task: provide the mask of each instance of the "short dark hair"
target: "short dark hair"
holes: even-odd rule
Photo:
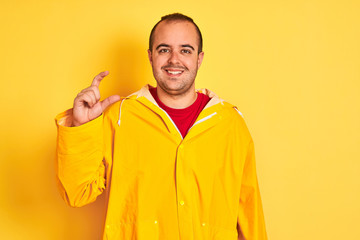
[[[149,50],[152,51],[153,43],[154,39],[154,34],[155,30],[159,23],[166,21],[172,22],[173,21],[186,21],[192,23],[195,27],[198,34],[199,40],[198,49],[198,53],[202,52],[203,45],[203,41],[201,32],[199,28],[193,20],[193,19],[187,16],[180,13],[174,13],[172,14],[171,14],[163,16],[159,22],[157,22],[151,31],[149,41]]]

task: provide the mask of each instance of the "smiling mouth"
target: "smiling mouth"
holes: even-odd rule
[[[172,76],[172,77],[176,76],[180,76],[184,71],[185,70],[181,70],[177,69],[176,70],[172,69],[164,69],[168,76]]]
[[[168,76],[173,77],[177,77],[181,75],[182,75],[183,72],[187,70],[187,68],[183,66],[177,65],[169,65],[171,64],[164,66],[163,65],[162,70],[164,70],[167,74]]]
[[[182,73],[184,71],[176,70],[177,71],[173,70],[164,70],[169,74],[174,75],[178,75]]]

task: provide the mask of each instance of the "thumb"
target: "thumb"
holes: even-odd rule
[[[109,97],[100,102],[102,110],[105,111],[106,108],[112,104],[122,99],[121,98],[119,95],[113,95]]]

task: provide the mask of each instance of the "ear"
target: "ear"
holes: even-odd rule
[[[148,51],[148,56],[150,63],[151,65],[152,63],[152,51],[151,53],[150,49],[146,50]]]
[[[198,61],[197,59],[198,63],[198,69],[199,69],[203,60],[204,54],[204,52],[200,52],[198,55]]]

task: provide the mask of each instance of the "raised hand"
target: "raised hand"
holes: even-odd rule
[[[74,100],[73,111],[73,119],[72,126],[79,126],[92,120],[96,118],[102,114],[108,106],[120,100],[120,96],[116,95],[111,96],[107,98],[100,102],[100,94],[99,87],[101,80],[110,73],[106,71],[97,75],[93,80],[91,86],[83,90],[78,94]]]

